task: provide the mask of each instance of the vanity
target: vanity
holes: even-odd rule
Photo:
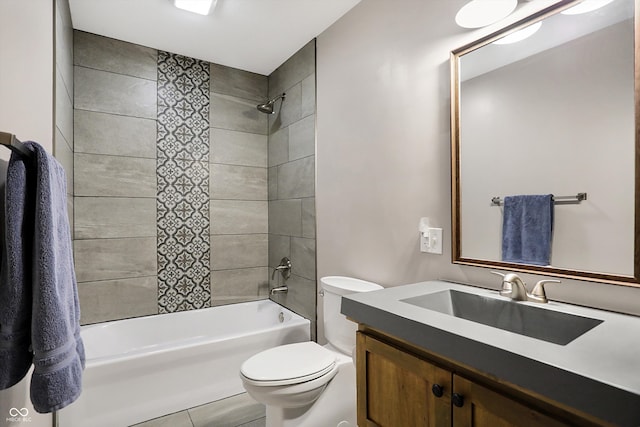
[[[356,357],[359,426],[575,426],[640,426],[640,318],[555,302],[543,303],[511,300],[495,291],[444,281],[429,281],[343,297],[341,312],[358,324]]]

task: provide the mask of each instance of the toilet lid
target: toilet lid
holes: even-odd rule
[[[315,379],[329,372],[334,368],[336,361],[335,354],[314,342],[303,342],[275,347],[259,353],[246,360],[241,367],[241,373],[245,378],[254,382],[258,382],[262,385],[284,385],[298,383]]]

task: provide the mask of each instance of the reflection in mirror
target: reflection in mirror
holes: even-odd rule
[[[599,9],[587,13],[571,14],[576,2],[563,2],[452,53],[453,243],[453,262],[499,267],[594,280],[637,283],[634,226],[636,222],[636,132],[634,86],[634,0],[615,0]],[[509,228],[503,226],[506,206],[491,202],[497,196],[502,202],[507,196],[555,194],[549,262],[504,261],[504,246]],[[589,194],[587,200],[559,201],[563,197],[574,197],[579,193]]]

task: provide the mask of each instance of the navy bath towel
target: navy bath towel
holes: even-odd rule
[[[34,370],[31,380],[31,400],[36,411],[43,413],[59,410],[76,400],[80,394],[85,355],[80,333],[79,319],[80,315],[69,225],[66,206],[66,181],[63,167],[38,144],[29,142],[25,145],[34,153],[31,159],[24,159],[12,154],[7,178],[6,219],[6,253],[10,282],[8,288],[13,299],[1,300],[0,312],[4,312],[5,306],[10,308],[7,317],[8,322],[2,324],[3,344],[11,349],[9,356],[20,354],[21,362],[10,365],[0,365],[0,374],[10,379],[3,386],[10,386],[10,382],[22,378],[33,361]],[[5,289],[4,274],[1,288]],[[15,222],[22,218],[20,225]],[[25,338],[24,327],[28,330]],[[24,183],[17,182],[20,177]]]
[[[554,207],[553,194],[545,195],[530,195],[508,196],[504,198],[504,208],[502,238],[502,260],[508,262],[541,265],[549,265],[550,261],[553,226],[553,211]]]
[[[37,143],[26,143],[36,153],[36,168],[37,178],[35,200],[36,204],[33,251],[33,293],[31,335],[34,358],[34,371],[31,382],[31,399],[36,411],[43,413],[59,410],[76,400],[80,394],[85,357],[83,344],[80,335],[80,312],[73,258],[71,237],[66,206],[66,179],[63,167]]]
[[[29,349],[31,329],[31,303],[32,299],[31,278],[31,249],[34,205],[33,198],[27,196],[35,194],[35,176],[27,173],[26,159],[14,152],[6,170],[6,179],[0,192],[0,251],[1,255],[0,278],[0,389],[6,389],[18,383],[27,373],[32,363],[32,355]]]

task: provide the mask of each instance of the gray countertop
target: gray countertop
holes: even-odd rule
[[[341,312],[358,323],[364,324],[423,348],[511,383],[525,388],[617,425],[640,427],[640,318],[562,303],[537,304],[532,302],[516,302],[604,321],[567,345],[554,344],[416,306],[399,300],[450,289],[508,300],[495,291],[442,281],[429,281],[370,292],[343,296]]]

